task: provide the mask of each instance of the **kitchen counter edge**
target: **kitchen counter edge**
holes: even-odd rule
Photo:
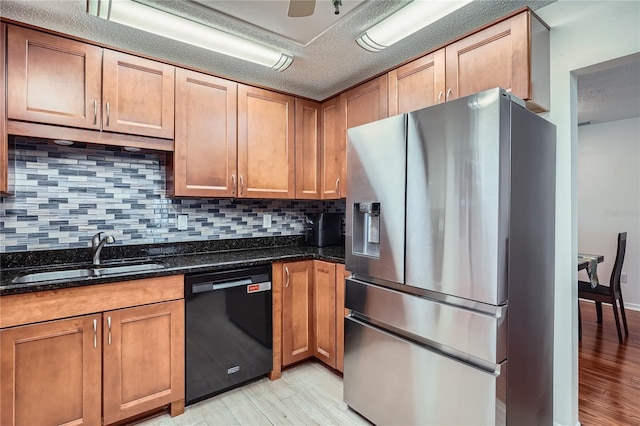
[[[150,257],[144,260],[160,262],[166,264],[166,268],[130,273],[116,274],[104,276],[68,279],[25,284],[12,284],[13,279],[25,273],[25,268],[6,269],[0,272],[0,296],[5,296],[42,291],[46,291],[148,278],[182,274],[195,274],[221,270],[232,269],[283,262],[290,262],[306,260],[319,260],[344,264],[344,247],[340,246],[325,247],[297,246],[215,252],[187,254],[167,256]],[[46,267],[40,267],[37,272],[47,271]],[[62,268],[58,265],[54,269],[69,269],[69,267]],[[37,271],[33,268],[29,268],[30,272]]]

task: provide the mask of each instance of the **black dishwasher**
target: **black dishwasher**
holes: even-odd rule
[[[264,375],[272,370],[272,311],[271,266],[262,266],[226,271],[189,275],[185,278],[186,322],[186,403],[191,404],[250,380]]]

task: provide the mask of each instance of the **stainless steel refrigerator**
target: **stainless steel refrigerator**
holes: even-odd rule
[[[345,323],[344,402],[375,424],[456,425],[552,425],[554,262],[555,218],[555,126],[525,108],[523,102],[498,88],[348,130],[348,185],[346,235],[346,267],[352,274],[346,285],[346,306],[350,311]]]

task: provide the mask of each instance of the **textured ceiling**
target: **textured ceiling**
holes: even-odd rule
[[[359,6],[363,4],[365,0],[342,0],[342,4],[339,8],[341,14],[335,14],[331,0],[314,0],[314,13],[310,16],[292,18],[288,16],[289,2],[281,0],[190,0],[193,2],[227,15],[232,19],[236,19],[265,30],[275,35],[279,35],[301,46],[306,46],[331,27],[338,21],[343,19]]]
[[[505,15],[525,5],[535,10],[554,1],[552,0],[476,0],[450,15],[432,24],[381,52],[371,53],[357,46],[355,39],[370,27],[409,2],[405,0],[394,1],[370,0],[341,20],[307,46],[303,47],[284,38],[260,29],[261,23],[256,26],[227,18],[192,1],[162,0],[139,0],[220,29],[281,49],[295,57],[293,64],[284,72],[277,72],[265,67],[151,34],[87,15],[85,0],[0,0],[0,16],[109,45],[181,64],[234,80],[266,87],[317,100],[323,100],[335,94],[478,27]],[[266,14],[263,20],[270,20]]]
[[[578,100],[578,123],[588,122],[592,124],[618,120],[640,116],[640,54],[636,54],[595,66],[579,72],[577,80]]]

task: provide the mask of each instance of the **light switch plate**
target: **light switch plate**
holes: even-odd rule
[[[272,225],[272,215],[270,214],[267,214],[263,215],[263,227],[266,228],[270,228]]]
[[[187,230],[188,226],[188,215],[186,214],[178,214],[177,217],[177,226],[178,230]]]

